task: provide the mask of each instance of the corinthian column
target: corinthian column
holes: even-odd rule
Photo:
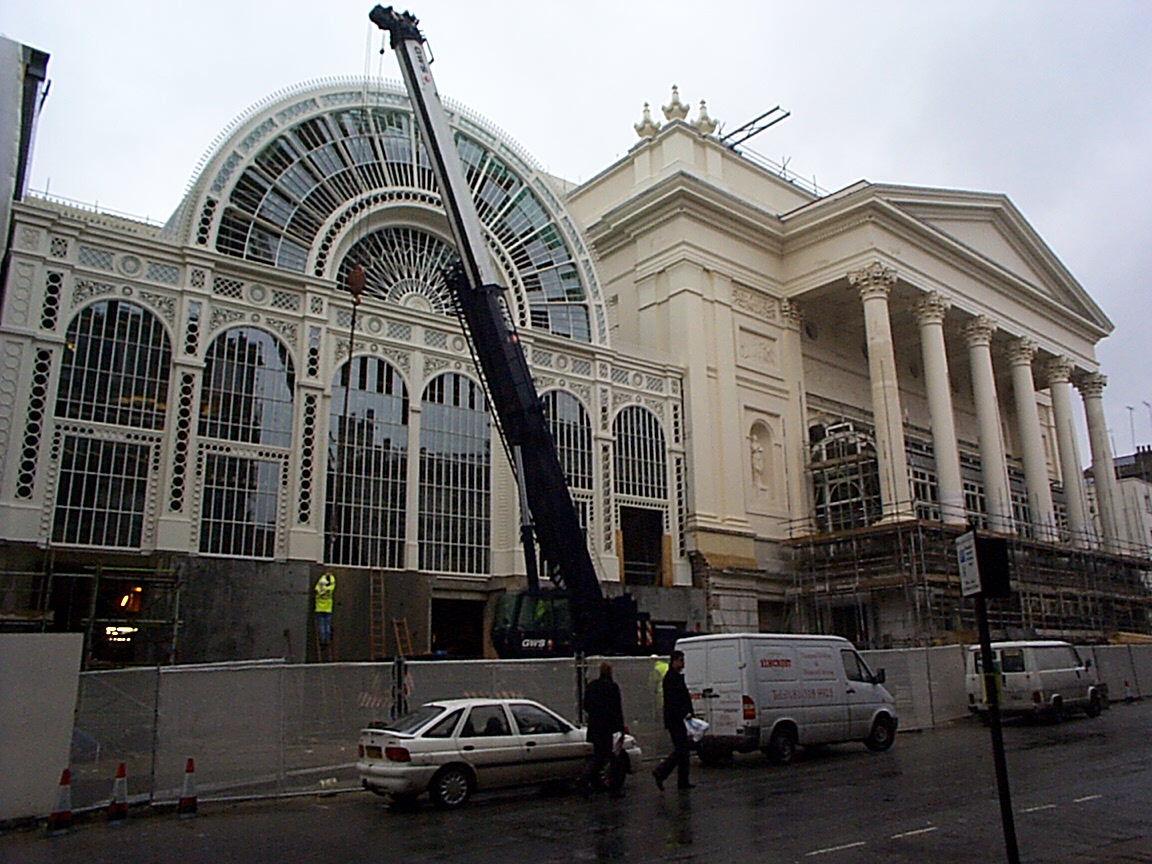
[[[812,506],[807,470],[808,462],[806,406],[801,333],[804,313],[795,302],[784,299],[781,303],[781,317],[783,325],[782,352],[782,365],[790,392],[785,417],[785,436],[786,481],[789,511],[794,525],[805,528],[811,524]]]
[[[1107,377],[1097,372],[1082,376],[1075,382],[1083,401],[1089,433],[1089,440],[1092,453],[1092,471],[1102,530],[1106,543],[1112,550],[1117,551],[1122,533],[1120,529],[1118,502],[1120,502],[1102,400],[1103,390],[1107,382]]]
[[[909,483],[899,393],[889,315],[888,296],[896,278],[896,272],[876,262],[865,269],[848,274],[850,284],[858,288],[863,302],[883,517],[886,522],[914,517]]]
[[[969,350],[972,381],[980,436],[980,448],[982,469],[989,520],[993,530],[1007,532],[1011,530],[1012,520],[1010,490],[1006,467],[995,379],[990,346],[995,326],[987,317],[979,316],[965,325],[964,334]]]
[[[1071,376],[1073,365],[1068,357],[1060,357],[1049,360],[1046,370],[1055,421],[1061,473],[1063,479],[1069,527],[1073,544],[1087,547],[1091,531],[1086,494],[1076,431],[1071,406]]]
[[[1031,517],[1038,539],[1051,540],[1056,538],[1054,514],[1049,477],[1043,449],[1032,369],[1032,361],[1036,352],[1036,344],[1028,338],[1018,338],[1009,345],[1008,357],[1012,372],[1014,396],[1023,453],[1023,460]]]
[[[936,291],[923,296],[915,306],[914,313],[919,326],[936,467],[940,509],[943,522],[950,525],[963,525],[966,521],[959,457],[958,453],[943,324],[950,302]]]

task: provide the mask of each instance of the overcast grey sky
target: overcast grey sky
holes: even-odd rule
[[[711,115],[731,128],[778,104],[793,115],[749,144],[830,191],[863,180],[1007,193],[1117,327],[1097,348],[1109,385],[1104,400],[1117,455],[1152,442],[1152,383],[1148,337],[1152,329],[1152,60],[1152,2],[883,2],[678,2],[495,0],[411,0],[435,56],[438,88],[507,131],[551,172],[574,181],[588,179],[630,148],[643,102],[666,104],[673,82],[691,105],[706,98]],[[379,57],[380,37],[366,21],[373,0],[175,3],[143,0],[0,0],[0,33],[49,52],[52,89],[41,120],[32,175],[32,188],[162,221],[177,205],[198,159],[220,131],[246,107],[283,87],[322,76],[370,74],[399,79],[392,52]]]

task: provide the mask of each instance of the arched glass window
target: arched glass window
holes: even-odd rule
[[[202,437],[259,446],[259,450],[233,447],[226,451],[209,447],[204,452],[199,546],[201,553],[270,558],[275,552],[279,492],[287,470],[288,450],[291,444],[294,368],[286,347],[270,334],[254,327],[237,327],[218,335],[208,348],[202,382],[199,433]]]
[[[254,327],[238,327],[226,331],[215,338],[208,350],[203,375],[199,432],[200,436],[287,448],[291,443],[294,370],[287,348],[271,334]]]
[[[614,442],[614,488],[618,504],[618,524],[621,538],[618,550],[625,585],[658,585],[668,575],[670,563],[664,554],[664,540],[668,493],[667,476],[667,460],[664,434],[659,420],[653,413],[638,405],[630,405],[621,410],[613,422]]]
[[[567,482],[572,489],[593,490],[592,433],[589,417],[582,403],[570,393],[560,390],[553,390],[542,395],[543,408],[550,432],[554,441]]]
[[[138,429],[158,430],[164,428],[171,355],[170,341],[159,320],[150,311],[130,302],[109,299],[85,307],[68,326],[55,407],[57,417]],[[52,540],[56,543],[122,548],[140,548],[143,532],[149,469],[153,444],[117,440],[65,433],[60,450]]]
[[[479,384],[458,373],[445,373],[432,380],[423,394],[420,425],[420,569],[429,571],[485,574],[489,566],[491,430],[487,404]]]
[[[653,413],[637,405],[626,406],[616,417],[612,426],[615,439],[614,467],[615,471],[615,492],[620,495],[658,500],[665,503],[667,499],[667,464],[664,434],[659,421]]]
[[[818,530],[832,532],[875,524],[882,516],[878,467],[873,436],[849,420],[823,427],[815,427],[810,431],[812,460],[811,464],[815,519]]]
[[[329,429],[325,561],[334,564],[369,567],[404,568],[408,439],[408,394],[402,376],[386,361],[373,357],[357,357],[344,364],[333,383]]]
[[[82,310],[68,327],[58,389],[56,416],[92,422],[148,429],[162,429],[164,425],[171,358],[170,341],[161,323],[151,312],[136,304],[118,300],[96,302]]]

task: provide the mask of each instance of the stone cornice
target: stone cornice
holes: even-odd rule
[[[904,191],[902,187],[868,186],[857,187],[847,194],[816,202],[781,217],[784,228],[784,251],[789,254],[843,232],[842,222],[872,223],[966,274],[975,281],[1008,296],[1019,295],[1035,310],[1044,309],[1051,320],[1093,342],[1105,337],[1115,328],[1066,271],[1058,281],[1070,289],[1095,317],[1089,317],[1061,303],[1032,284],[961,242],[905,210],[885,197],[888,192]]]
[[[602,259],[632,241],[641,233],[679,216],[694,218],[745,242],[766,248],[773,254],[782,255],[781,232],[779,218],[683,170],[671,174],[604,214],[585,231]]]

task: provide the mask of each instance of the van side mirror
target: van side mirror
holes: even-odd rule
[[[884,669],[880,667],[874,675],[874,683],[879,684],[884,684],[886,680],[886,674]]]
[[[1087,669],[1092,667],[1093,663],[1092,658],[1086,658],[1084,662],[1084,668]]]

